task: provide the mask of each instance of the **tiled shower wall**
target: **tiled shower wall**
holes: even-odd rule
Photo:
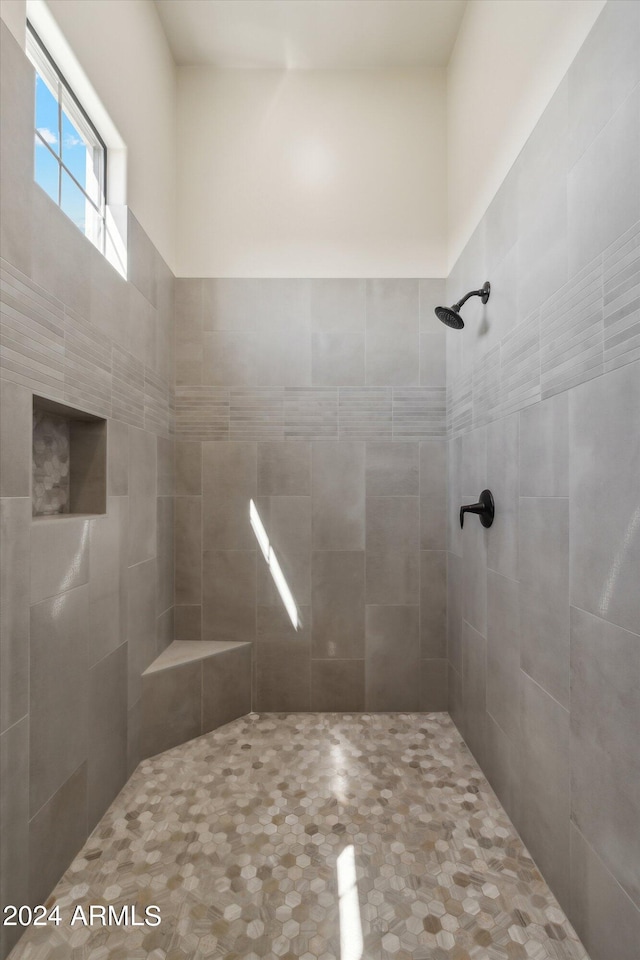
[[[129,220],[130,282],[124,281],[33,181],[33,70],[2,22],[1,29],[2,152],[1,243],[1,518],[2,524],[0,762],[0,901],[13,904],[42,903],[137,763],[140,673],[173,636],[173,277],[132,216]],[[32,520],[31,487],[32,396],[35,392],[108,419],[108,514],[96,519],[63,517]],[[7,954],[14,928],[2,927],[1,957]]]
[[[445,292],[443,280],[217,280],[183,279],[176,281],[176,638],[254,640],[254,709],[262,711],[319,710],[444,710],[447,706],[446,622],[446,505],[445,332],[432,313]],[[300,612],[302,625],[294,630],[271,579],[249,521],[249,501],[254,501]]]
[[[490,279],[493,293],[485,309],[474,300],[463,309],[466,329],[447,333],[449,456],[448,645],[451,713],[531,852],[573,922],[593,960],[636,960],[640,941],[640,561],[640,115],[640,3],[609,2],[448,280],[448,302]],[[496,521],[487,531],[472,517],[460,531],[457,510],[488,486],[496,499]]]

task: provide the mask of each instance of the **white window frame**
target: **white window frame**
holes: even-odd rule
[[[86,217],[84,234],[119,272],[126,277],[126,253],[107,204],[107,146],[97,129],[31,22],[27,19],[26,46],[28,55],[37,73],[58,103],[58,153],[54,150],[36,127],[34,98],[34,128],[37,147],[46,149],[58,166],[58,180],[57,205],[65,212],[62,202],[63,171],[81,192],[85,200]],[[62,120],[63,110],[93,152],[93,174],[96,184],[95,197],[88,192],[77,179],[64,161],[62,145]]]

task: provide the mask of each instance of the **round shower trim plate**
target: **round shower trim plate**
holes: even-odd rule
[[[489,300],[491,288],[490,282],[486,281],[482,288],[483,293],[481,299],[483,304],[486,304]]]

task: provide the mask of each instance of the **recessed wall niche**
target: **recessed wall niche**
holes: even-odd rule
[[[32,491],[32,517],[61,517],[83,514],[104,514],[106,510],[106,453],[107,427],[106,420],[81,410],[33,395]]]

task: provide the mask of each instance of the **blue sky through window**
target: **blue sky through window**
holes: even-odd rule
[[[71,177],[91,196],[93,183],[87,186],[87,168],[91,169],[93,150],[86,142],[63,108],[59,110],[58,102],[41,76],[36,73],[36,128],[39,135],[35,139],[35,180],[53,198],[84,233],[86,222],[86,198]],[[42,140],[59,156],[73,177],[62,171],[59,197],[59,173],[58,164],[45,145]]]
[[[58,103],[41,77],[36,72],[36,102],[35,117],[36,129],[40,135],[56,154],[59,154],[58,112]],[[58,164],[36,135],[35,140],[35,180],[48,194],[58,204]]]
[[[34,125],[35,181],[104,255],[121,274],[126,275],[126,249],[112,222],[106,223],[109,215],[106,203],[106,147],[98,132],[28,21],[27,52],[35,68],[35,121]]]

